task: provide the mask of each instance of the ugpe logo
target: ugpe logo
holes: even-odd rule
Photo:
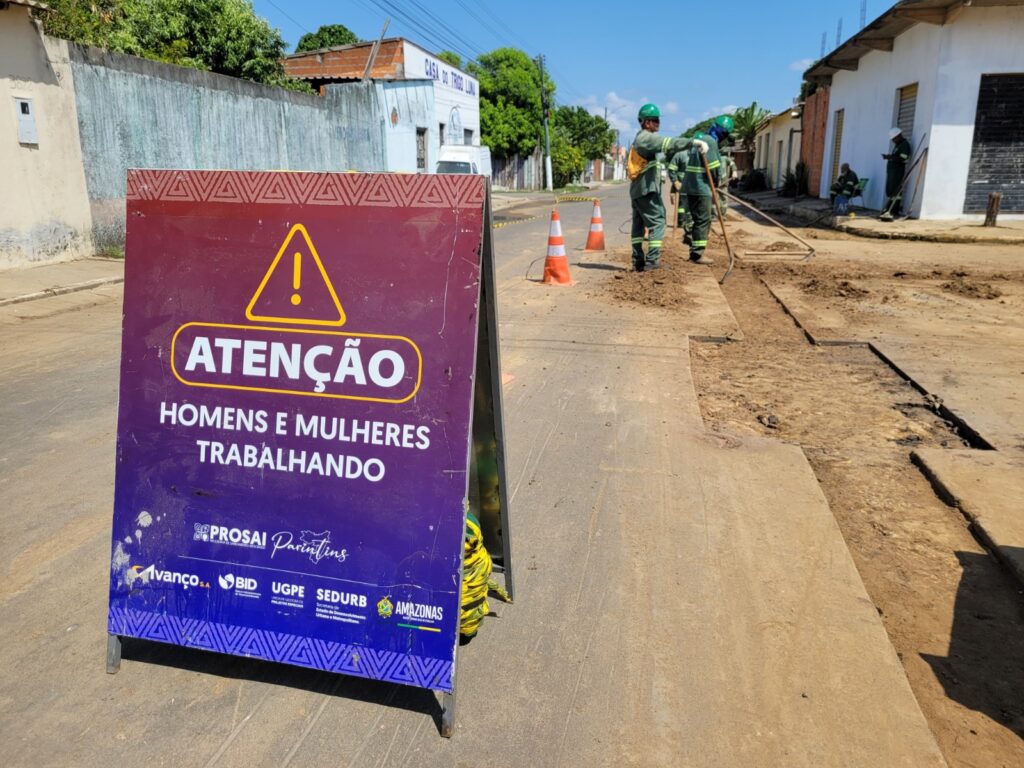
[[[185,323],[175,331],[171,345],[171,367],[176,378],[187,386],[256,391],[401,404],[415,396],[422,380],[422,356],[416,344],[405,336],[343,332],[329,329],[342,327],[348,319],[325,267],[304,226],[298,223],[291,228],[245,310],[245,317],[255,324],[229,324],[198,321]],[[276,327],[259,323],[271,323],[302,327]]]

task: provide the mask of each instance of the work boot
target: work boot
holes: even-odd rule
[[[663,264],[659,261],[660,262],[653,262],[646,265],[645,271],[662,270],[670,270],[670,266]]]
[[[884,212],[877,218],[881,221],[886,222],[892,222],[894,219],[894,215],[888,212]]]
[[[702,254],[698,254],[690,257],[690,261],[695,264],[704,265],[710,266],[714,264],[714,261],[708,257]]]

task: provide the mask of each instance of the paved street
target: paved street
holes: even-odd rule
[[[591,212],[588,203],[560,205],[576,287],[556,290],[522,279],[529,263],[545,253],[548,207],[518,210],[525,221],[496,229],[517,602],[498,604],[479,637],[459,653],[459,717],[454,739],[438,738],[436,699],[420,690],[141,642],[127,642],[121,672],[109,677],[103,669],[120,313],[120,284],[0,308],[0,400],[4,576],[0,590],[0,664],[7,672],[0,685],[5,764],[14,766],[491,765],[940,766],[945,765],[801,448],[760,438],[706,432],[691,379],[688,335],[721,339],[737,333],[737,322],[709,270],[682,265],[696,300],[681,314],[598,301],[594,293],[618,267],[603,255],[580,254]],[[629,239],[616,230],[629,214],[626,188],[602,190],[609,249],[624,247]]]

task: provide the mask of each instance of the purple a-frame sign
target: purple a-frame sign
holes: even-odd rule
[[[470,462],[474,389],[482,371],[495,402],[501,484],[504,489],[494,311],[481,313],[481,299],[492,285],[487,179],[471,176],[263,172],[133,171],[129,172],[124,313],[110,584],[108,662],[116,669],[122,635],[450,692],[454,690],[465,510]],[[501,560],[508,567],[507,525]]]

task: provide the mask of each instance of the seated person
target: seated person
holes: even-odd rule
[[[857,174],[852,171],[848,163],[841,164],[841,172],[831,188],[830,193],[830,202],[834,205],[836,197],[841,195],[848,199],[852,197],[859,180]]]

